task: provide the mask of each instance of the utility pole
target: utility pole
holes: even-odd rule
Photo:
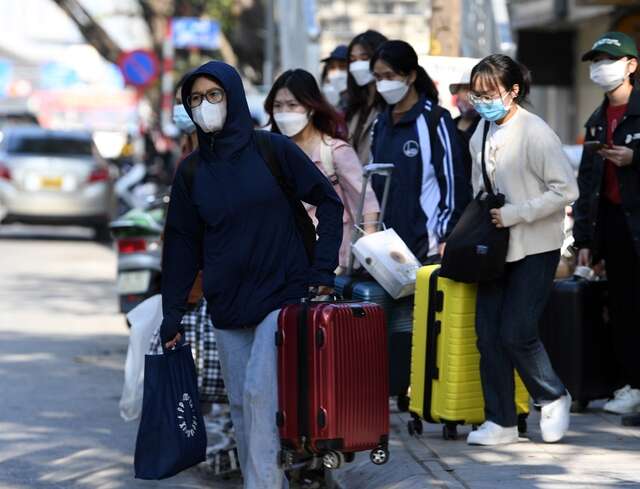
[[[266,0],[265,17],[265,37],[266,45],[263,69],[263,80],[262,84],[267,87],[270,87],[273,83],[275,67],[275,37],[274,6],[274,0]]]

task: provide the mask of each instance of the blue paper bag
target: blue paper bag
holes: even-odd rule
[[[166,351],[161,355],[146,355],[142,413],[137,438],[134,463],[135,467],[135,477],[141,479],[156,480],[170,477],[205,460],[207,443],[206,432],[198,397],[196,372],[190,346],[186,344]]]

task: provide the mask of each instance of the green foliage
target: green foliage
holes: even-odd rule
[[[232,29],[235,22],[235,16],[233,10],[234,0],[203,0],[206,5],[205,14],[219,21],[223,32],[227,35]]]

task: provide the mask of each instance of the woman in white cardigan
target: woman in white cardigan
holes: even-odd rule
[[[547,442],[558,442],[568,430],[571,398],[553,369],[538,333],[538,322],[550,294],[563,240],[564,207],[578,198],[577,183],[558,137],[544,121],[522,107],[530,89],[530,75],[526,68],[505,55],[492,55],[482,60],[472,71],[471,100],[482,119],[470,142],[474,191],[483,190],[481,167],[484,127],[488,125],[485,155],[487,170],[495,190],[505,195],[505,207],[491,210],[493,224],[510,229],[510,239],[505,272],[500,279],[479,284],[476,327],[481,358],[480,367],[485,403],[486,422],[468,437],[468,444],[493,445],[517,442],[518,436],[514,389],[514,367],[519,374],[535,402],[542,406],[540,424],[543,440]]]

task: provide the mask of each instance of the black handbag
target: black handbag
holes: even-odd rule
[[[490,124],[485,121],[483,131],[482,154],[481,158],[483,179],[486,192],[479,192],[467,207],[447,240],[440,272],[441,276],[460,282],[473,283],[495,280],[503,275],[508,249],[510,232],[508,228],[497,228],[493,222],[489,210],[502,207],[506,201],[503,194],[495,193],[487,173],[485,159],[485,149]]]

